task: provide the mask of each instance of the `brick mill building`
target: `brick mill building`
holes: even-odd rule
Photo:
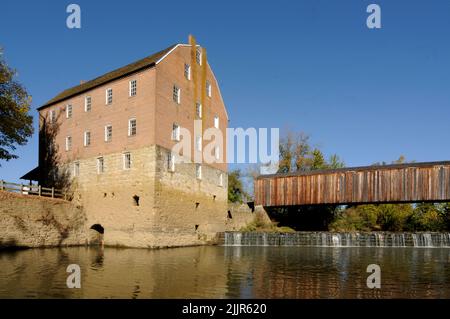
[[[191,36],[189,44],[179,44],[171,46],[155,54],[64,91],[39,108],[40,122],[40,146],[39,167],[22,178],[44,182],[48,176],[41,173],[47,159],[46,151],[51,148],[57,160],[53,165],[58,167],[58,174],[68,174],[73,195],[73,201],[80,204],[86,213],[86,227],[104,231],[104,242],[108,245],[144,247],[178,246],[205,243],[212,239],[217,232],[224,230],[227,214],[227,166],[225,161],[208,164],[202,163],[180,163],[170,149],[180,140],[180,129],[185,128],[194,133],[194,120],[201,120],[203,130],[211,127],[221,131],[225,140],[228,117],[217,81],[207,61],[205,49],[195,44],[195,40]],[[191,136],[191,157],[201,151],[204,143],[201,136]],[[53,146],[49,147],[50,140],[41,133],[50,127],[57,127],[52,138]],[[213,150],[218,159],[226,159],[225,148]]]

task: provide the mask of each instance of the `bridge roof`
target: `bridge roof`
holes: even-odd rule
[[[437,166],[450,166],[450,161],[437,161],[433,162],[428,162],[406,163],[400,164],[378,165],[367,166],[353,167],[349,167],[337,169],[326,169],[303,172],[280,173],[274,174],[260,175],[255,179],[278,178],[294,176],[303,176],[314,175],[329,174],[346,172],[353,171],[368,171],[379,170],[394,169],[409,168],[407,167],[416,168],[423,168]]]

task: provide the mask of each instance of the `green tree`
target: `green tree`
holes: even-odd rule
[[[320,150],[316,148],[312,152],[312,157],[311,170],[319,170],[328,168],[328,165],[325,160],[323,154]]]
[[[241,171],[239,170],[235,170],[228,174],[228,201],[234,203],[239,202],[241,203],[246,199],[247,195],[245,191],[244,190],[243,184],[241,178],[242,178]]]
[[[32,117],[28,114],[31,102],[31,98],[24,87],[16,80],[16,71],[8,66],[3,57],[3,51],[0,47],[0,160],[4,160],[8,161],[19,157],[13,153],[16,149],[16,145],[25,145],[29,137],[33,134]]]

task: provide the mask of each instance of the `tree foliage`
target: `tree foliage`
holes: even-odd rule
[[[309,141],[310,137],[302,132],[299,133],[290,131],[280,141],[279,151],[280,155],[279,168],[278,173],[303,172],[325,169],[336,169],[345,167],[344,162],[335,154],[330,157],[327,162],[323,153],[317,148],[312,147]]]
[[[244,189],[242,181],[242,175],[240,170],[235,170],[231,172],[230,172],[228,176],[228,201],[231,202],[235,203],[237,202],[242,203],[247,197],[247,195]]]
[[[32,117],[28,114],[31,102],[31,98],[24,87],[15,79],[16,75],[16,71],[8,66],[3,58],[2,51],[0,47],[0,160],[7,160],[18,158],[14,152],[16,149],[16,145],[25,145],[29,137],[33,134]]]

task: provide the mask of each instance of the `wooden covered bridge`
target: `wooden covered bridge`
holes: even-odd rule
[[[314,171],[305,173],[265,175],[258,177],[255,181],[255,204],[267,207],[299,206],[308,205],[340,205],[363,204],[392,203],[441,202],[450,202],[450,161],[444,162],[416,163],[361,167]]]

